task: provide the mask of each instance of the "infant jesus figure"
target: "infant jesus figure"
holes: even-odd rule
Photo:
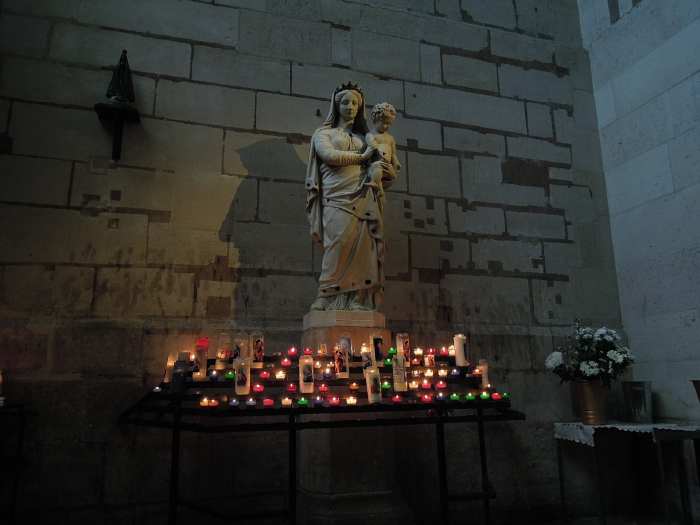
[[[371,163],[367,172],[366,185],[376,188],[378,199],[384,196],[384,186],[390,186],[401,168],[401,164],[398,159],[395,140],[388,130],[395,120],[397,113],[393,105],[386,102],[376,104],[372,109],[370,115],[372,124],[370,131],[366,134],[365,139],[368,147],[377,150],[371,159]],[[385,169],[386,164],[390,165],[392,169]]]

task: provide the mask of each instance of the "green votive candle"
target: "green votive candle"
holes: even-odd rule
[[[388,367],[391,366],[392,366],[392,362],[391,358],[388,358],[384,359],[384,366]]]
[[[304,397],[302,397],[297,400],[297,405],[300,406],[305,407],[309,405],[309,401]]]
[[[234,380],[235,378],[235,373],[233,370],[229,370],[224,374],[225,380]]]
[[[486,400],[490,399],[490,394],[489,396],[488,392],[482,392],[480,395],[480,397],[482,400]]]
[[[388,352],[388,354],[390,357],[396,355],[397,353],[397,352],[396,348],[392,347],[391,347]]]
[[[467,392],[465,399],[468,401],[472,401],[476,399],[476,397],[473,393],[469,392],[468,394]]]
[[[449,398],[451,402],[452,401],[459,401],[460,399],[460,395],[457,393],[452,393]]]
[[[391,389],[391,383],[387,381],[383,381],[381,385],[382,390],[387,390]]]

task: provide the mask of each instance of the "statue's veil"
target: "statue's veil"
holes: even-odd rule
[[[338,102],[346,91],[352,91],[359,95],[360,101],[357,114],[353,123],[352,132],[363,137],[368,131],[368,127],[365,112],[365,98],[359,86],[349,83],[334,89],[331,97],[328,115],[320,127],[316,129],[311,139],[309,158],[305,183],[307,194],[306,209],[310,226],[310,232],[312,239],[322,244],[323,240],[322,208],[321,203],[321,181],[320,166],[315,149],[314,142],[317,133],[324,130],[333,128],[337,126],[339,117]]]

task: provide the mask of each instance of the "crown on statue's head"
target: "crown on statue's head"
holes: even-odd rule
[[[336,87],[335,92],[336,93],[347,90],[353,90],[358,92],[362,94],[362,90],[359,85],[350,81],[340,86]]]

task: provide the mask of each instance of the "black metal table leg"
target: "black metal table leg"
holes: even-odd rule
[[[666,494],[665,479],[665,474],[663,458],[662,445],[661,441],[656,441],[655,445],[656,451],[657,460],[657,464],[659,472],[659,481],[662,494],[664,510],[664,516],[666,525],[670,525],[670,521],[668,499]]]
[[[168,510],[168,525],[175,525],[177,520],[177,513],[179,494],[179,471],[180,449],[180,441],[181,403],[181,397],[175,401],[175,410],[173,416],[173,428],[171,446],[171,463]]]
[[[26,415],[23,407],[19,407],[19,425],[17,442],[16,459],[17,463],[15,467],[13,478],[11,497],[10,519],[12,524],[15,524],[17,520],[17,503],[19,484],[21,475],[22,453],[26,420]]]
[[[561,440],[556,439],[557,453],[557,458],[559,478],[560,497],[561,505],[561,517],[562,523],[568,523],[568,516],[565,493],[565,475],[563,462],[562,445]]]
[[[448,524],[449,522],[448,495],[446,469],[445,447],[444,428],[444,423],[440,421],[435,424],[436,432],[437,451],[438,461],[439,493],[440,502],[441,523]]]
[[[289,469],[288,492],[288,503],[289,521],[290,525],[296,525],[296,519],[297,476],[296,469],[296,439],[295,416],[291,413],[289,419],[289,435],[288,439],[289,445]]]
[[[691,509],[688,481],[688,477],[684,454],[683,453],[683,445],[684,441],[678,441],[678,476],[682,510],[683,514],[683,521],[684,525],[693,525],[692,508]]]
[[[483,412],[483,408],[477,408],[477,423],[478,431],[481,469],[484,517],[484,521],[487,525],[491,524],[489,493],[490,495],[490,482],[488,477],[488,473],[486,451]]]
[[[598,448],[594,442],[593,450],[598,494],[599,500],[599,521],[602,525],[606,525],[607,521],[606,512],[606,496],[604,484],[605,480],[601,467],[598,451]]]

